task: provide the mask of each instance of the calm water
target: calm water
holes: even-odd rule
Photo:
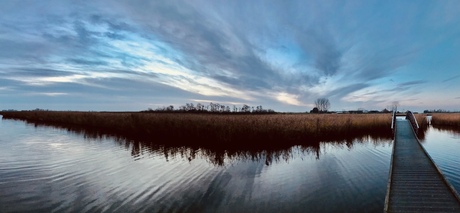
[[[431,127],[430,126],[426,134],[425,139],[422,143],[425,148],[435,162],[449,181],[460,194],[460,157],[459,153],[460,149],[460,131],[442,130]]]
[[[321,143],[315,147],[296,146],[282,150],[276,150],[253,152],[241,152],[230,154],[217,151],[183,147],[163,147],[150,142],[141,143],[108,136],[104,137],[92,137],[87,134],[71,132],[60,128],[37,126],[20,121],[0,120],[0,212],[34,211],[49,212],[67,212],[71,211],[88,212],[271,212],[381,212],[383,208],[391,154],[392,141],[367,138],[345,142],[333,142]],[[460,172],[458,167],[460,159],[454,152],[460,148],[460,135],[429,128],[424,144],[434,159],[456,187],[460,189]]]

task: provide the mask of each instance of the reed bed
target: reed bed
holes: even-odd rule
[[[231,147],[237,145],[247,147],[257,147],[262,145],[266,147],[284,145],[300,145],[324,141],[336,141],[349,140],[370,135],[376,138],[391,138],[391,114],[285,114],[251,115],[177,113],[115,113],[81,112],[33,111],[22,111],[20,112],[1,112],[4,118],[25,120],[31,122],[63,126],[75,126],[105,133],[121,134],[128,137],[141,138],[166,144],[193,145],[215,147]]]
[[[453,127],[460,128],[460,113],[436,113],[432,114],[431,124],[435,126],[448,126]]]
[[[429,124],[428,125],[428,120],[426,118],[426,114],[414,114],[415,117],[420,128],[427,128]]]
[[[425,139],[425,135],[429,125],[426,114],[414,114],[416,121],[417,119],[417,123],[419,126],[419,128],[417,132],[417,137],[421,140],[423,141]]]

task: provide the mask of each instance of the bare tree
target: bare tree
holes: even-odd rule
[[[316,109],[317,107],[320,112],[327,112],[330,107],[330,103],[328,99],[326,98],[318,98],[315,102]]]
[[[202,103],[197,103],[196,108],[198,111],[203,111],[204,109],[204,105],[200,104]]]
[[[246,113],[250,112],[250,106],[249,106],[245,104],[244,104],[242,108],[241,109],[242,112],[246,112]]]

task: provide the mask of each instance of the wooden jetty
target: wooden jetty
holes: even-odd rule
[[[385,205],[384,212],[460,212],[460,201],[459,196],[453,187],[449,183],[423,147],[420,143],[416,135],[418,125],[412,113],[408,112],[405,120],[397,120],[395,112],[393,115],[393,122],[392,127],[395,133],[387,193],[385,201]]]

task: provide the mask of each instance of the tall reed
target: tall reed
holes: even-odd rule
[[[456,127],[460,128],[460,113],[436,113],[432,114],[431,124],[435,126],[435,125],[442,126],[447,126]]]
[[[298,145],[324,141],[349,140],[358,137],[373,135],[377,137],[392,138],[390,127],[392,118],[390,114],[276,114],[264,115],[231,115],[209,114],[167,113],[114,113],[80,112],[32,111],[22,111],[20,112],[2,112],[4,118],[19,119],[41,123],[61,125],[71,125],[103,132],[120,134],[132,137],[147,138],[163,143],[172,144],[229,147],[236,145],[255,148],[262,144],[266,147],[283,145]]]
[[[415,117],[420,128],[426,128],[428,125],[428,121],[426,117],[426,114],[414,114]]]

